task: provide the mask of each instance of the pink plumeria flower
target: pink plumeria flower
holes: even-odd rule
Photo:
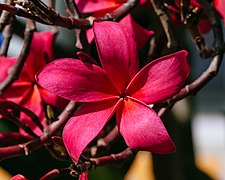
[[[104,13],[111,12],[117,8],[122,5],[122,4],[127,2],[127,0],[75,0],[75,4],[76,3],[78,8],[80,12],[85,13],[101,12],[101,15],[103,11]],[[146,0],[140,0],[139,4],[142,5],[146,3]]]
[[[75,0],[77,6],[81,13],[91,13],[93,17],[99,17],[112,12],[122,4],[127,2],[127,0],[79,0]],[[119,22],[131,30],[137,43],[138,49],[141,49],[152,36],[153,36],[154,32],[146,29],[141,26],[134,20],[130,14],[127,15]],[[93,28],[86,30],[88,42],[92,43],[94,39]],[[147,1],[145,0],[141,0],[139,4],[143,4]]]
[[[56,106],[61,105],[65,105],[65,102],[60,98],[37,85],[35,81],[35,75],[42,67],[48,63],[53,60],[53,53],[52,49],[54,34],[50,32],[35,32],[33,36],[30,51],[24,66],[19,77],[0,97],[1,99],[14,102],[27,108],[34,112],[39,118],[42,124],[44,125],[45,116],[45,112],[43,106],[44,102],[48,104]],[[7,78],[9,70],[13,65],[16,62],[17,58],[10,58],[2,56],[0,59],[0,68],[1,72],[0,77],[0,82]],[[20,120],[24,123],[30,127],[36,134],[40,135],[42,132],[35,123],[31,121],[32,120],[23,113],[21,113]],[[22,135],[27,135],[26,133],[21,130]]]
[[[80,156],[85,147],[96,137],[110,119],[115,112],[116,114],[117,124],[118,128],[126,143],[130,147],[137,150],[144,150],[162,154],[175,151],[175,146],[169,136],[166,129],[157,114],[147,105],[157,103],[166,100],[179,92],[183,86],[186,79],[189,73],[189,67],[186,58],[187,54],[184,50],[158,59],[146,65],[142,70],[138,72],[139,67],[139,63],[136,44],[130,31],[120,24],[113,22],[95,22],[93,26],[98,52],[102,67],[74,59],[61,59],[53,62],[46,66],[37,76],[37,81],[41,86],[58,95],[68,99],[80,102],[85,102],[84,104],[67,123],[63,131],[63,140],[68,152],[75,163],[77,163]]]

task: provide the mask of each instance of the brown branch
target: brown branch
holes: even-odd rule
[[[63,176],[72,174],[71,172],[73,171],[70,167],[68,168],[58,169],[54,169],[50,171],[40,178],[40,180],[48,180]]]
[[[170,17],[166,11],[166,8],[163,3],[162,3],[158,0],[150,0],[153,6],[155,12],[158,17],[159,17],[164,30],[167,37],[167,47],[170,48],[175,47],[175,49],[178,45],[178,44],[175,33],[174,32]]]
[[[197,2],[199,2],[201,6],[202,7],[211,23],[213,32],[214,34],[214,47],[217,54],[219,54],[224,53],[225,45],[224,46],[223,30],[219,15],[218,15],[213,6],[208,1],[204,0],[197,0]]]
[[[40,1],[36,1],[32,0],[34,7],[32,5],[32,9],[30,11],[15,7],[10,5],[4,4],[0,4],[0,10],[5,10],[11,13],[11,14],[27,18],[43,24],[55,26],[59,26],[71,29],[77,28],[78,29],[87,29],[91,27],[92,23],[87,19],[81,19],[69,18],[62,16],[57,12]],[[40,11],[36,12],[37,8]]]
[[[92,158],[90,159],[93,164],[94,162],[94,166],[96,167],[100,167],[106,165],[119,165],[119,166],[124,164],[126,161],[130,160],[135,156],[137,152],[129,148],[128,148],[123,151],[117,154],[110,154],[112,155],[96,158]]]
[[[28,155],[32,152],[44,146],[44,144],[52,142],[51,141],[51,137],[57,134],[64,126],[70,117],[72,116],[79,106],[80,105],[74,102],[75,101],[70,101],[64,110],[59,116],[57,121],[54,122],[50,125],[48,127],[40,137],[29,142],[13,146],[8,147],[0,148],[0,161],[10,158],[24,155]]]
[[[24,130],[25,132],[34,137],[38,137],[30,128],[30,127],[20,121],[20,119],[15,116],[15,115],[11,113],[6,110],[2,109],[1,111],[0,109],[0,114],[4,116],[5,118],[9,120],[20,128]]]
[[[43,126],[40,122],[38,117],[30,110],[13,102],[9,101],[1,101],[0,103],[0,107],[2,110],[7,109],[9,109],[13,111],[17,111],[25,113],[29,118],[30,116],[30,118],[43,132]]]
[[[2,93],[17,79],[19,75],[22,70],[22,68],[28,56],[31,44],[33,34],[35,30],[35,26],[33,22],[29,20],[28,20],[26,25],[24,41],[23,47],[17,60],[13,66],[10,70],[9,75],[4,81],[0,83],[0,93]]]
[[[7,11],[3,10],[1,14],[0,21],[0,32],[2,32],[6,25],[10,23],[10,19],[12,15],[13,14],[11,14]],[[10,0],[6,0],[6,2],[5,0],[6,4],[10,5],[14,5],[14,3]]]
[[[166,108],[166,109],[162,109],[160,114],[163,115],[163,111],[167,112],[167,107],[168,108],[178,101],[187,97],[191,95],[195,95],[196,94],[217,75],[218,72],[222,61],[223,60],[224,48],[224,44],[222,26],[217,14],[215,12],[213,8],[208,2],[203,0],[203,1],[199,0],[199,1],[202,6],[203,3],[203,8],[207,9],[210,12],[207,12],[213,26],[214,36],[215,44],[214,42],[215,51],[216,55],[213,58],[206,71],[205,71],[194,81],[190,84],[186,85],[180,92],[180,93],[168,100],[159,104],[154,105],[154,109],[159,110],[161,108]]]
[[[193,25],[194,26],[189,27],[189,30],[192,36],[192,37],[194,40],[198,49],[200,52],[200,56],[203,58],[207,58],[212,57],[214,52],[213,51],[205,42],[204,38],[202,36],[199,32],[197,27]]]
[[[112,145],[113,144],[118,140],[121,136],[118,130],[118,127],[116,126],[103,138],[101,138],[97,140],[97,145],[92,147],[91,146],[90,152],[91,150],[91,155],[92,157],[97,156],[99,156],[105,153],[107,149],[108,151]]]
[[[7,56],[7,54],[11,38],[12,38],[13,30],[13,24],[15,20],[15,16],[14,15],[10,15],[12,16],[9,18],[8,26],[7,24],[6,27],[5,26],[2,36],[3,34],[3,43],[1,47],[0,56]]]
[[[85,30],[79,29],[75,29],[74,32],[75,32],[76,40],[75,47],[79,49],[77,50],[82,50],[82,51],[87,53],[90,54],[90,50],[86,34]],[[70,17],[78,19],[82,18],[81,17],[81,15],[76,4],[74,0],[65,0],[65,2],[69,10]]]

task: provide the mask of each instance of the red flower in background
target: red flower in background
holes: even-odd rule
[[[112,12],[122,4],[127,2],[127,0],[79,0],[75,0],[76,3],[80,12],[83,13],[92,13],[92,16],[97,17],[99,17]],[[120,21],[121,25],[122,24],[131,30],[137,43],[138,49],[141,49],[151,37],[154,33],[155,32],[145,29],[141,26],[134,20],[130,14],[129,14]],[[92,42],[94,38],[93,29],[89,29],[88,31],[87,29],[87,38],[89,43],[91,43]],[[147,1],[145,0],[141,0],[139,4],[143,4]]]
[[[55,106],[60,105],[62,106],[66,104],[62,99],[42,88],[36,84],[35,77],[36,73],[48,63],[53,60],[53,56],[52,45],[54,36],[52,32],[43,32],[39,33],[35,32],[33,36],[30,51],[24,66],[21,73],[19,77],[0,97],[5,100],[12,101],[29,109],[35,113],[39,118],[42,124],[44,124],[45,114],[43,107],[43,102]],[[17,58],[9,58],[4,56],[0,58],[0,69],[1,67],[0,82],[1,82],[8,76],[8,72],[15,62]],[[20,119],[24,123],[30,127],[35,133],[39,135],[42,133],[40,129],[30,119],[27,115],[21,113]],[[21,129],[21,133],[26,136],[26,134]]]
[[[224,25],[225,27],[225,0],[214,0],[214,5],[216,9],[220,14],[223,19]]]
[[[17,175],[16,175],[10,178],[10,180],[29,180],[23,176],[19,174]]]
[[[136,44],[130,31],[120,24],[112,22],[94,22],[94,30],[99,57],[102,65],[101,67],[74,59],[65,59],[57,60],[47,65],[37,76],[38,83],[43,87],[56,94],[65,98],[76,101],[85,103],[74,115],[68,122],[63,131],[63,140],[68,152],[75,163],[77,163],[81,153],[84,149],[99,133],[115,112],[116,112],[117,125],[119,130],[128,146],[134,149],[141,150],[145,150],[161,154],[168,153],[174,151],[175,147],[158,115],[147,105],[157,103],[165,100],[171,97],[180,91],[189,73],[189,69],[186,58],[188,52],[182,51],[160,58],[146,65],[142,70],[138,72],[139,64]]]
[[[174,2],[176,5],[177,6],[169,5],[169,7],[168,7],[172,21],[175,24],[179,24],[181,23],[180,14],[181,9],[180,4],[180,0],[174,0]],[[211,26],[210,22],[207,17],[205,13],[201,13],[201,15],[198,22],[197,23],[198,30],[202,33],[205,34],[209,32],[211,28]],[[201,9],[201,7],[199,3],[195,0],[190,0],[190,3],[189,10],[196,8]],[[192,19],[192,16],[191,17]]]

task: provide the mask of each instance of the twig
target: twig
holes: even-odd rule
[[[200,4],[202,8],[203,8],[211,23],[213,32],[214,34],[214,44],[213,44],[217,55],[218,54],[224,53],[225,46],[224,43],[223,32],[222,27],[219,16],[216,12],[214,8],[208,1],[204,0],[197,0]]]
[[[81,19],[69,18],[62,16],[57,12],[51,8],[47,6],[42,2],[40,1],[36,1],[32,0],[33,4],[31,9],[24,9],[15,7],[10,5],[4,4],[0,4],[0,10],[5,10],[11,13],[11,14],[23,17],[39,22],[43,24],[55,26],[59,26],[71,29],[77,28],[80,29],[87,29],[91,27],[92,23],[87,19]]]
[[[2,32],[6,25],[10,23],[10,17],[13,16],[13,15],[8,12],[4,10],[3,10],[1,14],[0,21],[0,32]],[[13,5],[15,4],[10,0],[6,0],[6,4]]]
[[[9,75],[4,81],[0,83],[0,94],[4,92],[18,77],[26,60],[28,56],[32,39],[33,34],[35,30],[35,26],[33,22],[34,21],[28,20],[27,21],[25,32],[24,34],[25,34],[23,47],[17,60],[13,66],[10,70]],[[1,7],[1,3],[0,5]]]
[[[167,46],[168,48],[177,47],[178,45],[178,44],[175,33],[174,32],[170,17],[169,16],[164,5],[164,4],[157,0],[150,0],[152,4],[156,14],[159,17],[164,30],[167,37]]]
[[[10,19],[9,17],[9,21],[8,23],[10,24],[6,25],[5,29],[4,27],[3,36],[3,43],[1,47],[0,57],[1,56],[7,56],[7,54],[11,38],[12,38],[13,30],[13,24],[15,20],[15,16],[13,15],[11,15]]]
[[[40,137],[29,142],[13,146],[0,148],[0,161],[10,158],[24,155],[28,155],[32,152],[44,146],[44,144],[49,143],[51,139],[51,137],[58,133],[64,126],[68,120],[73,114],[77,109],[79,106],[79,104],[77,104],[73,101],[70,101],[64,110],[59,116],[57,121],[54,122],[50,125],[48,127]]]
[[[212,57],[214,52],[213,51],[205,42],[204,38],[202,36],[199,32],[197,27],[193,25],[194,26],[189,27],[189,30],[196,44],[198,49],[200,52],[200,56],[203,58],[207,58]]]
[[[25,132],[34,137],[39,137],[29,128],[31,127],[29,127],[25,124],[21,122],[19,118],[18,118],[13,114],[9,112],[5,109],[1,109],[0,112],[0,114],[4,116],[5,118],[9,120],[15,124],[20,128],[24,130]]]
[[[137,152],[129,148],[128,148],[123,151],[117,154],[110,154],[112,155],[96,158],[92,158],[90,159],[93,164],[94,162],[94,166],[96,167],[100,167],[102,166],[111,164],[112,165],[123,165],[126,161],[130,160],[135,156]]]
[[[54,169],[50,171],[40,178],[40,180],[48,180],[63,176],[68,175],[70,175],[72,170],[69,166],[69,168],[58,169]]]
[[[2,110],[5,109],[9,109],[15,111],[23,112],[24,113],[29,117],[30,117],[33,122],[43,131],[43,126],[40,122],[38,117],[37,117],[35,113],[34,113],[30,110],[13,102],[9,101],[0,101],[0,107]]]
[[[165,108],[170,108],[170,105],[172,105],[176,102],[187,97],[191,95],[195,95],[196,94],[217,75],[218,72],[223,58],[224,50],[224,44],[222,26],[220,20],[219,20],[217,15],[212,7],[207,7],[210,6],[210,5],[207,1],[201,2],[203,1],[199,0],[199,2],[203,3],[207,8],[209,16],[210,19],[213,26],[215,45],[215,51],[216,55],[213,58],[206,71],[205,71],[194,81],[190,84],[186,85],[180,92],[180,93],[168,100],[159,104],[154,105],[154,109]]]
[[[88,42],[85,30],[79,29],[75,29],[74,32],[75,32],[76,40],[75,47],[82,51],[87,53],[90,54],[90,51]],[[78,19],[82,18],[81,17],[81,15],[79,11],[77,6],[76,5],[74,0],[65,0],[65,2],[69,10],[70,17]]]
[[[107,150],[109,150],[113,143],[115,143],[121,136],[118,130],[118,127],[116,126],[103,138],[101,138],[97,140],[97,145],[95,146],[93,146],[89,149],[85,149],[86,152],[89,151],[91,152],[91,155],[92,157],[97,156],[103,155],[106,151]]]

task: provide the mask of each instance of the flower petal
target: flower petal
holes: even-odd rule
[[[79,60],[73,59],[62,59],[54,61],[46,66],[37,76],[37,80],[40,85],[51,92],[64,98],[80,102],[89,102],[98,101],[115,98],[118,93],[113,85],[106,75],[103,69],[95,65],[83,62]]]
[[[186,57],[189,54],[183,50],[178,52],[162,57],[150,63],[143,68],[135,77],[131,82],[126,90],[126,94],[127,94],[147,104],[152,104],[160,102],[164,100],[168,99],[180,91],[183,86],[186,79],[189,74],[189,68]]]
[[[80,156],[85,147],[96,137],[114,113],[120,101],[116,100],[112,100],[94,103],[87,103],[76,112],[74,116],[70,119],[64,128],[63,133],[63,140],[69,154],[74,162],[77,163]]]
[[[116,87],[121,92],[124,90],[130,81],[138,71],[138,56],[135,42],[131,32],[127,28],[120,24],[115,22],[94,22],[93,28],[96,42],[99,56],[103,67],[106,73]]]
[[[1,69],[0,78],[0,82],[4,81],[8,76],[9,74],[9,68],[13,66],[13,65],[16,61],[16,58],[10,58],[3,56],[1,56],[0,59],[0,71]]]
[[[125,26],[129,29],[131,30],[135,40],[137,43],[137,49],[140,50],[146,43],[150,38],[152,35],[153,37],[154,32],[149,30],[145,29],[141,26],[134,20],[130,14],[128,15],[121,20],[120,23]]]
[[[16,175],[10,178],[10,180],[29,180],[27,178],[19,174]]]
[[[44,110],[40,93],[37,86],[36,85],[29,91],[31,92],[27,93],[20,105],[21,105],[27,108],[32,111],[32,112],[36,114],[36,115],[39,119],[41,124],[44,125],[45,125],[45,114]],[[30,117],[23,113],[21,113],[20,120],[30,128],[35,134],[40,135],[43,133],[41,129],[32,121]],[[27,137],[31,137],[29,135],[21,129],[20,132],[23,135]]]
[[[38,71],[45,65],[51,61],[53,60],[53,52],[52,48],[53,38],[54,37],[53,32],[48,31],[50,32],[45,31],[47,32],[35,32],[32,39],[31,49],[24,66],[23,69],[22,73],[20,74],[20,78],[26,80],[24,79],[29,79],[25,81],[29,81],[33,82],[35,80],[35,76]]]
[[[130,29],[133,35],[135,40],[137,43],[137,49],[140,50],[146,43],[151,37],[154,33],[155,32],[145,29],[141,26],[134,20],[130,14],[129,14],[123,18],[119,23],[125,26],[129,29]],[[91,44],[94,39],[93,29],[91,28],[87,30],[86,29],[87,38],[89,43]]]
[[[66,105],[67,105],[69,101],[66,99],[60,97],[48,91],[47,90],[40,87],[38,87],[41,97],[43,103],[44,102],[49,105],[51,105],[57,107],[61,109],[64,109]]]
[[[123,101],[124,103],[117,111],[117,122],[119,130],[128,146],[134,149],[139,150],[144,150],[149,151],[154,153],[163,154],[169,153],[175,151],[175,146],[169,136],[165,127],[160,119],[154,111],[146,105],[133,100],[128,98],[127,100]]]
[[[117,8],[120,4],[119,4],[114,0],[106,0],[108,1],[104,0],[75,0],[75,1],[80,12],[85,13],[92,13],[98,11],[107,11],[113,8],[113,9]],[[126,2],[126,0],[123,1]]]

